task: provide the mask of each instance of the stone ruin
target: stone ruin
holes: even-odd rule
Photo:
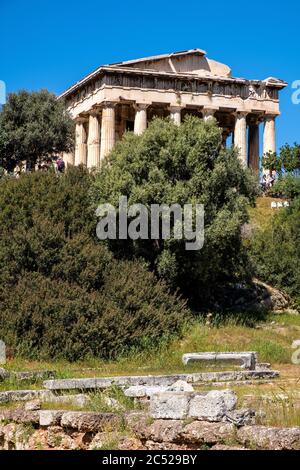
[[[214,372],[153,376],[130,376],[91,378],[55,379],[55,371],[43,371],[27,373],[12,373],[15,379],[26,380],[34,380],[36,373],[39,380],[46,379],[41,390],[11,390],[0,392],[0,403],[6,404],[14,401],[24,403],[16,409],[0,410],[0,449],[37,449],[41,447],[45,449],[95,449],[109,446],[111,440],[117,441],[117,446],[119,450],[150,449],[156,450],[199,449],[271,449],[300,450],[300,428],[273,428],[256,424],[256,412],[249,408],[239,408],[237,394],[228,388],[229,384],[254,383],[274,379],[279,376],[278,372],[268,369],[257,368],[257,358],[254,352],[240,354],[243,369],[234,371]],[[113,384],[123,390],[125,396],[131,398],[138,404],[139,411],[127,411],[116,399],[105,396],[106,404],[110,406],[112,411],[108,413],[100,412],[84,411],[91,401],[91,392],[108,390]],[[72,411],[65,409],[42,409],[44,402],[50,402],[60,408],[72,404],[82,411]],[[215,389],[203,393],[194,388],[201,384],[215,386],[226,385],[227,389]],[[124,423],[128,431],[127,437],[120,430]],[[10,375],[2,370],[0,377],[6,379]],[[29,424],[31,431],[27,433]]]

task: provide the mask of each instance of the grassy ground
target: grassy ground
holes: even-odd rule
[[[189,352],[206,351],[240,351],[249,350],[258,351],[260,362],[269,362],[279,364],[291,364],[291,356],[294,351],[291,346],[293,341],[300,338],[300,316],[284,315],[270,315],[267,322],[260,323],[254,328],[238,325],[233,322],[229,322],[225,325],[218,327],[207,326],[202,321],[197,321],[187,329],[182,339],[175,338],[169,345],[162,343],[159,349],[140,352],[133,352],[128,356],[112,362],[94,359],[80,363],[51,362],[28,361],[21,359],[8,360],[5,368],[13,370],[35,370],[48,369],[55,370],[60,378],[75,377],[126,375],[141,375],[179,373],[187,371],[204,370],[205,365],[195,364],[185,368],[181,362],[182,354]]]
[[[295,350],[291,347],[293,342],[300,338],[300,315],[280,314],[282,315],[269,315],[266,321],[259,323],[253,328],[230,321],[219,327],[206,325],[204,321],[197,320],[187,328],[182,338],[174,338],[170,344],[161,343],[160,348],[141,352],[133,352],[128,356],[111,362],[93,359],[71,364],[65,361],[39,361],[19,359],[9,359],[4,368],[16,371],[28,371],[48,369],[55,370],[58,378],[130,375],[170,374],[187,372],[231,369],[235,367],[204,365],[197,363],[188,367],[182,365],[181,358],[183,353],[202,351],[241,351],[250,350],[257,351],[260,362],[270,362],[273,369],[279,370],[280,378],[269,383],[244,385],[240,386],[234,385],[230,387],[235,390],[239,398],[239,407],[253,407],[256,411],[263,412],[258,420],[263,424],[279,426],[300,426],[300,365],[292,364],[291,356]],[[135,405],[117,389],[111,389],[104,393],[91,393],[91,402],[87,409],[94,411],[115,411],[108,406],[105,397],[109,396],[116,399],[126,409],[132,409]],[[271,208],[272,198],[262,197],[257,200],[256,208],[250,210],[250,223],[256,227],[263,227],[278,210]],[[14,379],[0,382],[0,390],[25,389],[33,389],[42,388],[42,380],[35,383],[18,382]],[[43,408],[58,408],[58,404],[44,403]],[[0,405],[0,407],[16,407],[18,403]],[[63,405],[62,409],[77,409],[72,405]],[[212,385],[197,387],[207,391]]]
[[[254,328],[238,325],[232,322],[220,327],[208,326],[199,321],[195,322],[185,333],[182,339],[175,339],[168,345],[162,343],[159,350],[148,351],[141,353],[134,352],[130,355],[113,362],[107,362],[95,359],[80,363],[27,361],[20,359],[9,360],[5,367],[11,370],[32,370],[51,369],[57,371],[57,376],[62,378],[125,375],[167,374],[208,370],[220,370],[220,366],[216,367],[202,365],[198,363],[188,367],[184,367],[181,362],[182,354],[187,352],[206,351],[235,351],[252,350],[257,351],[261,362],[270,362],[273,368],[279,370],[280,378],[263,384],[233,385],[229,386],[237,392],[239,399],[239,407],[252,407],[257,411],[266,413],[258,419],[263,424],[281,426],[300,426],[300,365],[293,365],[291,359],[294,350],[291,346],[293,341],[300,338],[300,316],[284,314],[269,316],[267,321],[260,323]],[[105,401],[104,396],[109,396],[118,400],[127,409],[132,409],[133,405],[132,401],[125,398],[117,389],[106,391],[106,395],[99,393],[91,393],[91,402],[87,409],[95,411],[115,411],[110,408]],[[0,390],[42,388],[42,380],[34,384],[19,383],[15,380],[7,380],[0,383]],[[45,408],[57,408],[58,404],[44,404]],[[200,390],[209,390],[211,385],[196,387]],[[77,409],[72,405],[63,405],[62,409]],[[229,370],[233,368],[227,365],[222,368]],[[228,384],[223,386],[228,389]]]
[[[255,228],[259,227],[263,228],[267,226],[271,219],[278,211],[283,209],[278,209],[271,208],[271,203],[274,201],[279,202],[284,200],[279,198],[263,197],[258,197],[256,201],[256,206],[252,208],[252,207],[249,208],[250,222]]]

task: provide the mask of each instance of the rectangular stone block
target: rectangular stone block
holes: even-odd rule
[[[89,396],[84,394],[77,394],[75,395],[61,395],[55,396],[55,395],[50,399],[51,403],[62,405],[69,404],[83,408],[89,404],[91,400]]]
[[[256,365],[257,361],[257,353],[250,351],[248,352],[207,352],[187,353],[182,356],[182,361],[184,365],[197,361],[210,362],[222,361],[234,362],[238,362],[243,369],[251,370],[255,370]]]
[[[185,419],[188,415],[188,409],[190,397],[191,394],[188,392],[161,392],[163,393],[158,393],[151,396],[150,405],[150,414],[153,418],[158,419]]]
[[[35,399],[50,400],[53,393],[47,390],[10,390],[12,391],[8,391],[0,392],[0,403],[7,403],[13,401],[27,401]]]
[[[121,422],[121,418],[117,415],[113,413],[105,413],[83,412],[79,411],[77,412],[64,412],[61,419],[61,426],[67,428],[75,429],[81,432],[93,432],[114,430]]]
[[[43,386],[49,390],[69,390],[74,389],[78,390],[91,389],[104,389],[115,385],[123,388],[133,386],[145,385],[148,386],[158,386],[167,387],[173,385],[176,381],[181,380],[191,383],[230,381],[252,380],[259,379],[272,379],[279,376],[279,372],[271,370],[258,371],[242,370],[230,371],[210,372],[186,374],[165,375],[155,376],[123,376],[96,378],[78,378],[68,379],[50,380],[44,381]]]
[[[55,426],[60,425],[61,419],[64,412],[65,411],[59,410],[40,410],[39,413],[39,422],[40,426],[46,426],[44,427]]]
[[[225,418],[227,413],[235,409],[237,402],[237,396],[233,391],[229,390],[219,391],[217,390],[206,393],[194,392],[163,392],[152,395],[150,399],[150,414],[152,418],[159,419],[179,419],[192,418],[205,421],[217,422]]]
[[[17,372],[11,371],[11,376],[15,378],[18,381],[24,381],[33,382],[33,383],[39,380],[54,379],[56,376],[56,372],[52,370],[41,370],[39,371],[23,371]]]
[[[204,395],[202,394],[196,394],[190,399],[189,404],[188,413],[188,417],[200,420],[212,422],[217,422],[222,420],[226,416],[227,412],[232,411],[235,407],[237,402],[237,398],[234,392],[229,390],[225,391],[211,391]]]

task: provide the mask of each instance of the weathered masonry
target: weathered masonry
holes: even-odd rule
[[[82,163],[91,168],[100,165],[101,161],[110,151],[126,130],[131,130],[138,134],[145,130],[149,121],[155,116],[165,117],[170,116],[178,126],[187,114],[192,114],[207,120],[215,117],[223,131],[224,146],[228,141],[233,143],[240,149],[240,158],[244,164],[255,169],[259,169],[260,138],[259,126],[263,122],[263,152],[276,151],[275,121],[279,113],[279,91],[287,85],[284,81],[274,78],[268,78],[264,80],[250,80],[232,77],[230,68],[223,64],[207,58],[205,51],[194,49],[186,51],[128,61],[102,66],[67,90],[59,97],[65,101],[67,108],[76,122],[76,143],[75,154],[66,156],[68,162],[77,165]]]

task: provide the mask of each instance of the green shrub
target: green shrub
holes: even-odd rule
[[[272,187],[268,191],[268,195],[272,197],[278,197],[290,199],[293,199],[300,196],[300,176],[295,176],[288,174],[278,179]]]
[[[117,261],[104,243],[99,242],[93,236],[97,221],[89,206],[87,198],[92,176],[82,168],[73,168],[61,177],[40,173],[22,176],[19,180],[8,180],[0,182],[0,294],[0,337],[5,338],[6,344],[18,355],[37,358],[65,358],[72,361],[88,357],[113,358],[131,349],[141,349],[150,343],[155,344],[163,337],[168,337],[180,331],[189,314],[184,301],[174,294],[170,293],[166,285],[155,277],[141,261]]]
[[[93,184],[91,193],[94,208],[99,204],[108,202],[118,207],[120,196],[128,196],[128,205],[141,203],[150,208],[150,204],[203,204],[205,211],[205,241],[202,250],[186,251],[184,240],[175,239],[163,240],[161,236],[158,240],[110,241],[109,246],[116,255],[124,259],[131,259],[138,256],[143,257],[149,264],[152,270],[173,287],[179,287],[187,298],[197,298],[197,303],[213,296],[217,285],[239,279],[245,268],[241,235],[241,227],[247,220],[247,204],[254,201],[257,187],[252,174],[242,166],[235,149],[222,149],[221,131],[214,122],[205,122],[190,115],[180,127],[168,120],[154,119],[144,133],[140,137],[129,132],[115,147],[104,163]]]
[[[7,102],[3,107],[0,113],[0,160],[2,165],[9,171],[13,170],[16,164],[25,160],[33,166],[41,159],[57,153],[71,151],[74,147],[74,122],[68,112],[66,112],[65,106],[62,100],[57,100],[56,96],[46,90],[31,92],[22,90],[17,93],[9,93]]]
[[[19,355],[34,358],[64,358],[71,361],[80,360],[87,357],[113,358],[128,351],[132,348],[143,348],[146,341],[156,344],[162,336],[169,336],[179,332],[188,315],[184,302],[171,295],[163,284],[157,282],[154,276],[137,262],[124,262],[120,264],[114,260],[105,285],[98,291],[88,291],[75,283],[53,280],[38,273],[24,273],[12,290],[7,290],[1,301],[0,326],[1,337],[5,338],[7,344]]]

